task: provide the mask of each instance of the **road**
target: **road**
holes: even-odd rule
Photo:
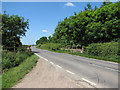
[[[83,83],[83,81],[93,86],[93,87],[100,88],[118,88],[119,85],[118,84],[118,79],[120,71],[118,68],[118,64],[116,63],[104,61],[88,58],[83,57],[74,55],[72,55],[64,53],[57,53],[45,50],[39,49],[35,48],[37,47],[33,47],[31,48],[33,52],[34,52],[42,58],[51,63],[51,64],[55,64],[56,65],[61,69],[62,69],[67,72],[68,72],[70,77],[75,80],[78,81],[82,81]]]

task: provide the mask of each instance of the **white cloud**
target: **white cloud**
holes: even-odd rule
[[[64,5],[66,6],[71,6],[71,7],[75,6],[73,3],[69,2]]]
[[[53,35],[47,30],[43,30],[41,31],[48,34],[49,35]]]
[[[42,32],[49,32],[46,30],[42,30]]]

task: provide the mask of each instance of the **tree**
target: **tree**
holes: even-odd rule
[[[119,38],[120,28],[120,24],[119,26],[120,20],[120,13],[118,9],[119,4],[117,1],[116,3],[112,3],[103,7],[99,8],[95,10],[91,10],[91,5],[90,7],[88,3],[88,7],[86,11],[82,11],[75,15],[68,17],[70,18],[65,18],[64,20],[59,23],[58,24],[55,30],[55,32],[52,37],[49,37],[49,42],[57,43],[61,43],[62,45],[77,46],[77,45],[81,46],[85,45],[86,47],[88,44],[100,42],[108,42],[113,40]]]
[[[84,7],[85,11],[90,10],[92,9],[90,3],[89,4],[88,2],[87,7]]]
[[[74,11],[74,15],[77,15],[76,11],[75,13]]]
[[[40,39],[36,41],[37,46],[38,44],[42,44],[47,43],[48,39],[47,41],[47,37],[41,37]]]
[[[111,0],[104,0],[103,5],[100,6],[103,7],[112,3],[112,2],[109,1]]]
[[[14,49],[20,46],[21,45],[23,44],[20,42],[20,38],[23,38],[21,37],[26,35],[25,34],[28,28],[29,24],[28,23],[28,19],[25,21],[24,17],[20,17],[17,15],[11,15],[11,17],[8,13],[7,15],[5,11],[4,14],[2,16],[2,44],[4,47],[9,49],[10,46],[12,50],[14,47]]]
[[[89,4],[88,2],[87,7],[90,11],[91,7],[90,2]]]
[[[37,40],[36,43],[36,45],[40,44],[40,40]]]
[[[94,10],[98,9],[97,8],[97,6],[95,6]]]
[[[84,7],[85,11],[88,10],[87,7]]]
[[[53,37],[49,36],[48,38],[48,42],[51,43],[53,43]]]

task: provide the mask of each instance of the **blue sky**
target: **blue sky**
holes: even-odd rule
[[[11,15],[15,15],[18,14],[20,16],[26,18],[24,19],[29,19],[29,28],[27,32],[25,37],[21,38],[22,43],[27,45],[34,44],[35,44],[36,40],[38,40],[40,37],[47,36],[47,37],[54,33],[54,31],[59,21],[63,20],[66,17],[70,17],[68,16],[74,15],[74,12],[78,13],[79,12],[82,10],[83,11],[85,6],[87,5],[87,2],[56,2],[3,2],[2,5],[2,11],[5,11]],[[102,3],[103,2],[91,2],[92,8],[94,8],[95,4],[98,7],[100,7]]]

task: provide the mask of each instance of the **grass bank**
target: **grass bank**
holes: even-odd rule
[[[11,87],[16,84],[19,80],[23,78],[26,73],[27,75],[28,71],[29,73],[31,69],[32,71],[33,65],[34,67],[38,59],[38,56],[34,55],[33,55],[29,57],[25,60],[18,66],[11,68],[6,72],[2,74],[2,88],[7,88]]]

